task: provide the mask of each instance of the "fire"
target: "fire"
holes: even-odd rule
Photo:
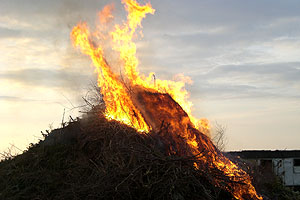
[[[112,72],[107,62],[103,56],[103,51],[101,46],[95,47],[90,39],[91,35],[87,26],[85,23],[81,23],[72,29],[72,41],[75,46],[80,46],[83,53],[90,56],[96,69],[98,76],[98,84],[101,89],[102,94],[104,94],[104,100],[106,104],[106,117],[109,119],[114,119],[122,122],[128,125],[135,127],[141,131],[149,131],[149,127],[144,120],[140,113],[135,107],[130,97],[124,84],[119,80],[120,78]]]
[[[91,32],[86,23],[80,23],[74,27],[71,33],[71,39],[74,47],[80,47],[81,52],[89,56],[92,60],[95,70],[98,75],[98,85],[101,89],[106,108],[105,113],[106,118],[116,120],[133,127],[142,133],[151,131],[155,133],[159,132],[166,138],[164,142],[169,145],[169,153],[176,153],[180,155],[198,155],[199,162],[195,163],[195,167],[199,168],[203,165],[216,168],[229,177],[233,182],[224,187],[231,192],[236,199],[244,199],[245,195],[253,199],[263,199],[257,195],[254,187],[252,186],[250,177],[227,158],[216,148],[207,136],[210,128],[208,120],[204,119],[199,120],[191,114],[192,103],[188,100],[189,94],[185,89],[185,85],[192,83],[191,79],[180,74],[175,77],[175,80],[158,80],[152,72],[147,76],[141,75],[137,69],[139,64],[136,54],[137,47],[133,40],[138,36],[137,29],[142,27],[141,22],[147,15],[155,12],[150,3],[142,6],[134,0],[121,0],[127,12],[127,21],[113,26],[112,31],[109,30],[109,23],[113,22],[114,17],[112,16],[113,5],[105,6],[103,10],[98,14],[100,24],[95,31]],[[108,41],[110,46],[109,54],[112,50],[118,54],[120,68],[117,70],[112,67],[114,65],[108,63],[105,48]],[[217,179],[213,183],[222,187],[222,181]],[[233,183],[234,181],[243,183],[241,184]]]
[[[113,17],[112,12],[114,9],[114,5],[112,4],[110,5],[106,5],[100,13],[99,11],[99,20],[102,25],[106,24],[113,20],[114,16]]]

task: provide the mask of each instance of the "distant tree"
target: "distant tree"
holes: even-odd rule
[[[226,132],[227,127],[218,123],[219,122],[215,122],[215,125],[213,126],[212,133],[212,140],[213,142],[220,151],[225,151],[227,143]]]

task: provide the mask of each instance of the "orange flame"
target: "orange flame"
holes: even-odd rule
[[[131,115],[127,112],[134,107],[128,96],[131,87],[138,85],[148,89],[152,89],[163,93],[167,92],[172,96],[175,101],[179,103],[184,110],[189,114],[191,120],[197,128],[200,124],[196,118],[192,116],[191,111],[192,103],[188,100],[189,94],[184,88],[186,83],[190,84],[191,80],[181,74],[176,77],[180,81],[155,80],[155,84],[153,84],[153,77],[154,73],[150,73],[148,77],[141,76],[137,70],[138,62],[136,55],[136,45],[133,41],[137,27],[141,27],[141,21],[146,15],[148,13],[154,14],[155,11],[149,3],[144,6],[140,6],[136,1],[130,0],[122,0],[128,13],[127,22],[121,25],[115,25],[114,30],[110,33],[112,45],[112,49],[118,52],[126,74],[126,77],[122,77],[120,82],[120,77],[113,73],[104,58],[103,49],[99,43],[95,48],[96,38],[92,38],[92,36],[100,35],[106,38],[103,34],[98,32],[97,30],[91,34],[89,30],[90,30],[85,23],[80,23],[72,30],[71,37],[74,47],[80,46],[82,53],[89,55],[92,59],[98,74],[98,81],[106,102],[106,114],[110,119],[114,119],[129,125],[133,125],[137,130],[144,131],[148,131],[151,129],[144,123],[136,123],[131,121],[143,121],[137,111],[133,111],[138,114]],[[113,7],[110,5],[105,7],[99,14],[101,23],[107,23],[109,19],[113,18],[111,14]],[[110,103],[111,99],[116,101],[118,96],[128,97],[122,107],[122,109],[119,108],[120,101]],[[109,90],[108,87],[114,87],[114,85],[118,85],[118,89]],[[110,76],[114,83],[107,80]],[[136,120],[136,115],[138,115],[139,120]],[[127,105],[131,104],[129,109]],[[121,87],[122,89],[122,93],[120,93]],[[110,85],[106,82],[111,82]],[[109,99],[107,95],[111,96]]]
[[[98,76],[98,84],[101,89],[102,94],[104,94],[104,100],[106,104],[106,117],[109,119],[114,119],[122,122],[128,125],[135,127],[141,131],[149,131],[149,128],[140,113],[133,104],[123,83],[120,82],[119,79],[111,70],[103,56],[103,51],[101,46],[95,47],[90,39],[91,35],[87,26],[85,23],[81,23],[74,27],[71,34],[72,36],[72,41],[74,46],[80,46],[82,53],[86,54],[90,56],[96,69]]]
[[[80,47],[81,52],[89,56],[92,60],[95,70],[98,75],[98,85],[101,89],[106,106],[105,115],[107,119],[113,119],[133,127],[141,132],[147,132],[155,128],[150,122],[145,119],[145,115],[141,105],[138,105],[136,92],[139,88],[156,93],[169,94],[177,103],[184,110],[179,122],[170,120],[169,121],[175,132],[180,129],[180,134],[192,150],[195,155],[199,154],[202,147],[209,151],[212,162],[211,165],[215,166],[233,180],[241,181],[241,176],[244,186],[231,186],[234,188],[233,195],[236,199],[243,199],[243,194],[248,194],[254,199],[263,199],[257,195],[254,187],[252,186],[250,177],[242,170],[219,152],[211,142],[203,136],[204,140],[199,140],[200,136],[188,131],[183,127],[191,126],[196,128],[203,133],[208,133],[210,128],[208,120],[204,119],[199,120],[191,115],[192,102],[188,101],[189,94],[185,89],[185,84],[191,84],[191,79],[182,75],[178,75],[174,81],[156,79],[154,73],[150,73],[149,76],[140,75],[137,69],[139,62],[136,55],[136,45],[132,40],[137,36],[136,32],[137,28],[142,27],[141,23],[142,19],[146,17],[146,14],[154,14],[155,11],[149,2],[143,7],[134,0],[122,0],[126,10],[128,12],[127,21],[120,25],[114,25],[114,30],[109,32],[107,35],[96,30],[91,33],[89,28],[86,23],[80,23],[74,27],[71,33],[71,39],[74,47]],[[104,49],[103,38],[110,41],[112,50],[118,53],[122,69],[124,70],[125,76],[116,74],[105,58],[104,53]],[[114,7],[110,5],[105,7],[99,14],[99,20],[102,25],[110,23],[113,18],[111,12]],[[171,108],[167,113],[171,119],[173,114]],[[208,158],[202,158],[203,162],[208,162]],[[164,105],[158,109],[165,110]],[[221,184],[217,180],[217,184]]]
[[[107,5],[102,9],[104,10],[100,11],[98,15],[99,15],[99,20],[101,24],[106,24],[110,22],[114,17],[112,14],[112,12],[114,9],[114,4],[110,4],[112,5]]]

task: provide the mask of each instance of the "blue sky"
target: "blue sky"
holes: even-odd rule
[[[194,83],[188,87],[194,106],[194,115],[200,118],[207,117],[214,125],[215,121],[227,127],[227,150],[254,149],[300,149],[300,100],[300,1],[271,1],[255,0],[251,1],[223,0],[191,0],[187,1],[175,0],[151,0],[152,5],[156,10],[155,16],[149,15],[143,22],[144,38],[137,40],[139,63],[139,68],[142,73],[155,72],[157,77],[170,80],[175,74],[182,73],[191,77]],[[14,144],[22,149],[31,142],[36,141],[40,136],[40,131],[47,129],[50,123],[55,127],[59,125],[64,108],[67,108],[67,115],[78,116],[77,110],[68,111],[71,106],[81,104],[81,97],[85,95],[89,84],[96,79],[89,59],[75,50],[70,44],[69,33],[74,25],[79,21],[88,21],[91,25],[95,21],[97,12],[107,3],[115,2],[117,16],[125,16],[119,1],[73,0],[1,0],[0,5],[0,136],[0,151]]]

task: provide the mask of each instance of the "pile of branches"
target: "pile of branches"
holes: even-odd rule
[[[142,134],[127,126],[114,121],[107,121],[101,113],[96,111],[88,113],[83,119],[72,120],[62,128],[45,135],[45,139],[37,144],[31,145],[26,152],[15,157],[8,158],[0,162],[0,199],[172,199],[176,200],[193,199],[213,200],[218,199],[234,199],[230,193],[212,184],[213,180],[222,174],[217,171],[210,171],[206,168],[196,169],[193,164],[198,161],[194,156],[185,157],[167,153],[162,142],[156,134]],[[55,133],[60,137],[53,140]]]

